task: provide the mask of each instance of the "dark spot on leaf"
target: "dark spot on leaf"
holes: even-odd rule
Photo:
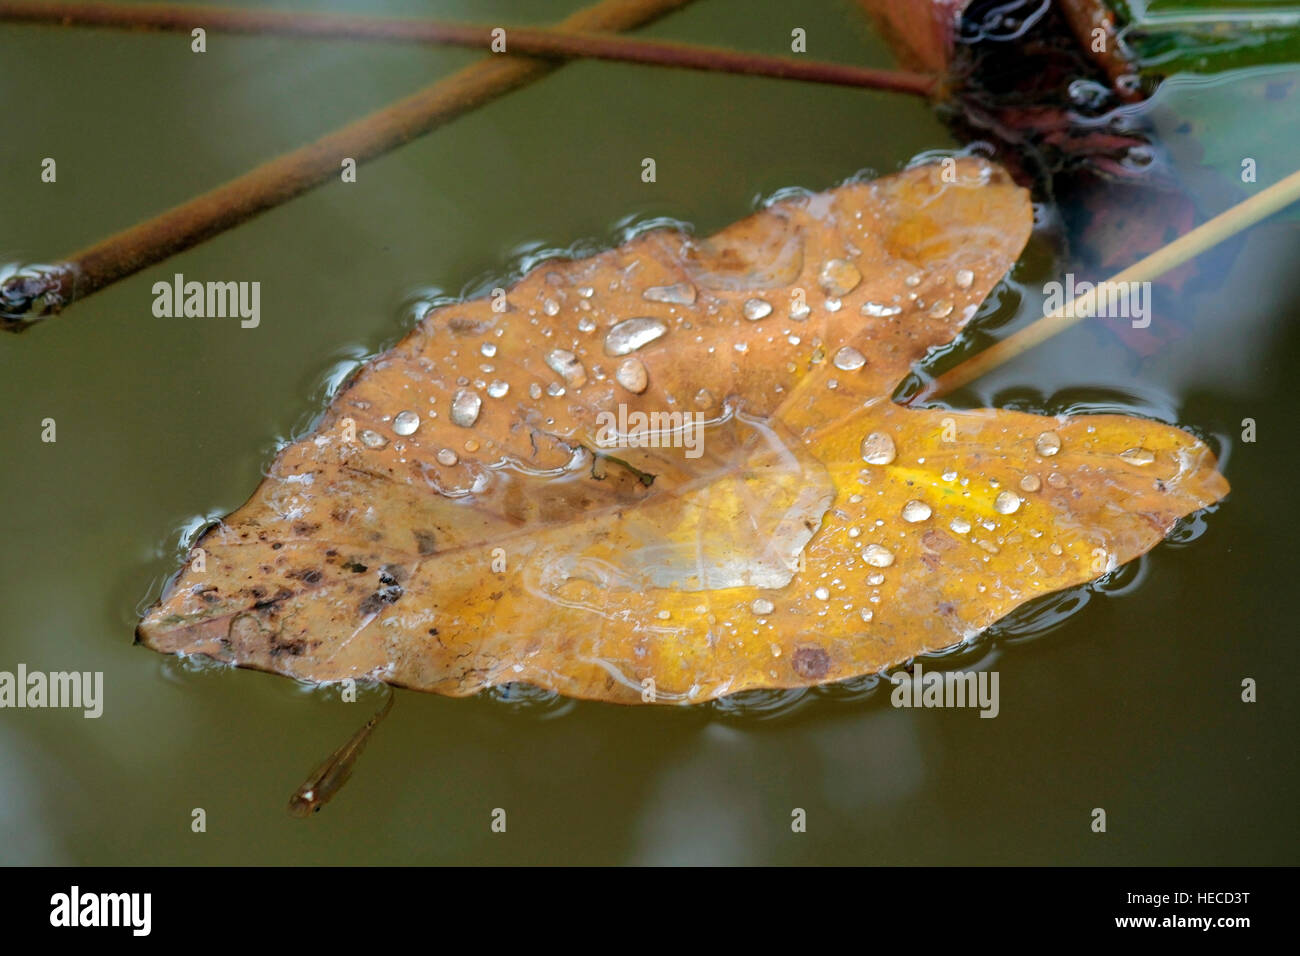
[[[294,533],[300,536],[310,536],[320,528],[319,523],[313,523],[302,521],[294,523],[292,527]]]
[[[273,597],[256,602],[253,606],[253,610],[263,610],[274,607],[278,603],[284,601],[292,596],[292,592],[285,588],[280,588]]]
[[[282,641],[272,634],[269,644],[269,651],[272,658],[278,657],[286,654],[296,657],[302,655],[306,649],[305,642],[298,640]]]
[[[447,326],[452,333],[458,335],[481,335],[490,328],[490,323],[461,316],[456,316],[448,319]]]
[[[801,647],[794,652],[791,661],[792,669],[803,678],[820,679],[827,673],[830,667],[830,656],[822,647]]]
[[[283,542],[276,542],[271,545],[272,550],[280,550],[283,546]]]
[[[357,573],[362,573],[368,570],[367,566],[354,560],[346,562],[342,565],[342,569]]]
[[[400,586],[393,585],[380,588],[368,596],[362,601],[359,609],[362,616],[366,616],[377,613],[385,607],[394,603],[401,598],[404,592]]]
[[[922,542],[923,546],[932,551],[940,552],[948,550],[954,547],[956,543],[951,537],[943,532],[931,529],[922,536]]]
[[[417,550],[420,555],[429,555],[435,553],[436,549],[436,540],[433,532],[424,530],[414,530],[413,533],[415,539]]]

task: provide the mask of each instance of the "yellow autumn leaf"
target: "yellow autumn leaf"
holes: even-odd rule
[[[658,229],[589,259],[543,262],[502,295],[434,309],[395,348],[371,360],[335,398],[314,433],[284,449],[249,502],[197,541],[201,553],[166,589],[137,632],[146,645],[320,682],[362,677],[455,696],[518,680],[573,696],[622,702],[697,702],[748,689],[813,685],[877,671],[969,638],[1028,600],[1093,579],[1155,546],[1180,518],[1221,498],[1228,488],[1205,444],[1175,427],[1119,415],[1050,418],[1001,410],[906,409],[889,401],[894,387],[928,348],[950,342],[1019,255],[1032,229],[1029,196],[994,165],[970,157],[777,203],[705,240]]]

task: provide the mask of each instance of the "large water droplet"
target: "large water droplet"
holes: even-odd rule
[[[974,272],[968,269],[962,269],[957,271],[955,278],[955,283],[959,289],[966,289],[970,288],[974,280]]]
[[[959,516],[953,518],[950,524],[951,531],[960,534],[966,534],[970,532],[972,527],[970,522],[964,518]]]
[[[1041,481],[1037,475],[1031,474],[1026,474],[1021,479],[1019,486],[1022,491],[1032,493],[1041,490]]]
[[[751,610],[754,614],[761,616],[770,615],[774,610],[774,605],[771,601],[761,598],[752,601]]]
[[[643,293],[643,298],[649,301],[671,304],[689,305],[695,303],[697,292],[692,284],[683,282],[671,285],[651,287],[646,289]]]
[[[860,307],[860,313],[864,315],[878,317],[885,317],[897,315],[902,311],[901,306],[892,306],[881,303],[868,301]]]
[[[487,357],[494,357],[497,353],[497,347],[494,343],[486,342],[480,346],[480,353]]]
[[[648,378],[647,371],[643,363],[635,357],[631,357],[624,360],[618,367],[615,374],[616,381],[625,389],[635,394],[642,394],[648,386]]]
[[[1049,457],[1056,455],[1060,451],[1061,445],[1061,440],[1058,434],[1052,431],[1045,431],[1038,435],[1035,441],[1035,450],[1040,456]]]
[[[1153,453],[1143,448],[1138,447],[1131,448],[1121,453],[1119,457],[1127,463],[1138,466],[1143,466],[1151,464],[1155,461],[1155,457]]]
[[[467,428],[473,426],[477,421],[481,408],[482,402],[480,397],[476,392],[466,389],[461,389],[455,395],[451,404],[450,419],[454,425]]]
[[[744,317],[751,321],[756,321],[764,318],[771,314],[773,309],[770,303],[763,299],[759,298],[750,298],[744,303],[743,310]]]
[[[452,450],[448,448],[443,448],[436,453],[436,460],[441,464],[449,467],[458,464],[458,455]]]
[[[1005,515],[1009,515],[1018,511],[1022,504],[1022,500],[1016,493],[1009,491],[1002,491],[996,497],[994,503],[994,509],[999,513]]]
[[[505,397],[509,391],[509,383],[499,380],[493,380],[487,387],[487,392],[490,397],[497,398]]]
[[[847,260],[841,259],[831,259],[824,264],[820,272],[818,281],[821,288],[829,296],[838,298],[846,295],[860,284],[862,277],[861,273],[855,264]]]
[[[612,356],[625,355],[637,350],[663,336],[667,331],[666,325],[657,319],[649,317],[637,317],[624,320],[611,327],[605,338],[605,351]]]
[[[841,370],[852,371],[863,367],[866,363],[866,358],[855,348],[845,346],[838,350],[833,359],[833,364]]]
[[[383,436],[373,430],[365,429],[359,436],[362,443],[368,447],[374,449],[382,448],[388,444],[388,440]]]
[[[861,553],[863,560],[869,565],[874,567],[883,568],[891,566],[895,560],[894,554],[886,548],[878,544],[869,544]]]
[[[887,465],[893,462],[896,456],[896,446],[891,436],[882,432],[873,432],[866,436],[861,443],[861,456],[867,463],[875,465]]]
[[[917,523],[928,519],[932,513],[931,507],[927,504],[918,500],[910,500],[904,506],[902,510],[902,516],[904,520],[910,523]]]
[[[574,353],[561,349],[556,349],[549,352],[546,357],[546,363],[550,368],[564,379],[567,385],[574,388],[579,388],[588,381],[585,369]]]
[[[950,299],[944,299],[935,303],[931,308],[928,313],[931,318],[940,319],[945,318],[953,312],[954,304]]]
[[[420,423],[420,418],[418,414],[413,411],[405,410],[397,414],[393,421],[392,428],[395,433],[400,436],[408,436],[414,434],[419,427]]]

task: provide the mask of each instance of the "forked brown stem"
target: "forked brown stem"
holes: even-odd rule
[[[52,314],[110,284],[164,260],[338,176],[344,157],[360,163],[385,153],[497,97],[543,77],[562,64],[555,61],[507,55],[489,57],[307,145],[277,157],[216,188],[65,258],[54,266],[36,268],[8,278],[0,287],[0,327],[14,332],[30,326],[34,318]],[[616,31],[642,26],[683,6],[691,0],[602,0],[567,17],[556,29],[569,32]]]

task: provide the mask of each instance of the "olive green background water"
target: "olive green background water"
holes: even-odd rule
[[[27,334],[0,340],[0,669],[104,671],[106,708],[98,721],[68,710],[0,710],[0,863],[1297,863],[1294,563],[1299,279],[1295,219],[1277,218],[1203,261],[1196,282],[1157,301],[1155,324],[1176,323],[1182,336],[1142,362],[1112,333],[1086,323],[951,400],[1044,410],[1120,410],[1182,424],[1215,442],[1234,490],[1228,501],[1108,583],[1029,607],[941,666],[998,670],[1002,712],[894,710],[884,689],[857,686],[682,709],[485,698],[455,700],[403,691],[344,791],[313,820],[290,819],[286,799],[312,766],[351,733],[369,711],[277,676],[187,664],[131,645],[137,613],[176,566],[186,528],[240,506],[281,441],[303,430],[323,406],[329,377],[400,337],[410,321],[409,300],[436,290],[453,294],[509,272],[526,249],[615,242],[626,223],[669,215],[709,232],[751,211],[757,198],[789,186],[825,188],[863,169],[891,173],[922,151],[960,147],[922,101],[871,92],[602,63],[573,64],[361,169],[357,184],[334,183],[97,295]],[[0,25],[0,260],[49,261],[210,187],[476,59],[467,51],[209,34],[207,54],[191,54],[188,36]],[[802,26],[813,56],[887,67],[891,56],[851,3],[703,0],[644,33],[782,54]],[[1212,116],[1204,133],[1222,156],[1194,147],[1175,156],[1207,211],[1224,207],[1239,154],[1258,158],[1261,184],[1279,178],[1298,154],[1294,99],[1264,105],[1228,138]],[[235,320],[154,318],[150,285],[179,271],[189,279],[262,282],[262,326],[244,331]],[[944,363],[1041,313],[1042,284],[1070,267],[1050,238],[1037,236],[983,319]],[[277,7],[424,14],[502,24],[556,21],[575,3],[280,3]],[[57,158],[58,183],[40,183],[40,159]],[[1240,702],[1244,677],[1259,681],[1259,702]],[[1092,808],[1107,809],[1108,833],[1090,831]],[[641,158],[656,158],[658,182],[641,182]],[[507,833],[490,832],[493,808],[507,810]],[[57,419],[57,443],[40,442],[45,417]],[[1258,442],[1240,441],[1245,417],[1258,421]],[[792,809],[807,811],[807,833],[791,832]],[[194,807],[207,811],[207,832],[190,831]]]

